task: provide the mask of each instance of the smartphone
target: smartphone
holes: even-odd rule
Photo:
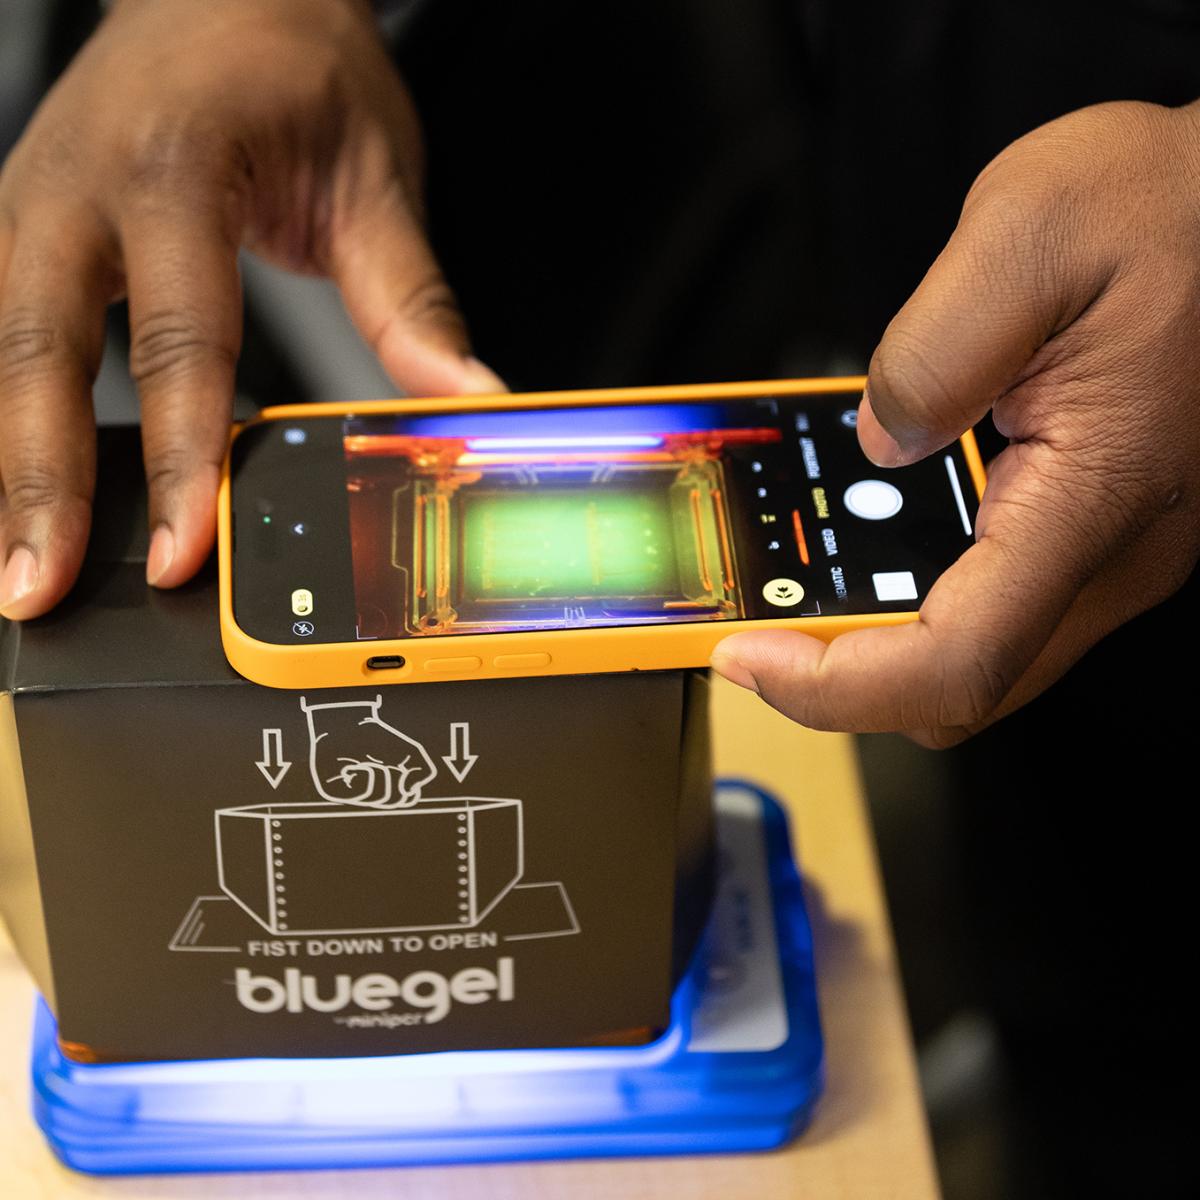
[[[724,636],[748,628],[793,627],[827,640],[845,630],[912,620],[936,578],[970,545],[985,473],[972,435],[915,466],[881,472],[859,450],[855,427],[862,377],[273,408],[239,429],[232,439],[221,488],[219,538],[221,625],[226,656],[237,671],[259,685],[292,688],[699,667]]]

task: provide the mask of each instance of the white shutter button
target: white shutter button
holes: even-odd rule
[[[903,507],[903,496],[895,486],[885,481],[873,479],[859,481],[849,486],[844,493],[843,502],[846,508],[854,515],[867,520],[883,520],[895,516]]]

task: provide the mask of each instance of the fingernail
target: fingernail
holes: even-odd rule
[[[16,547],[9,557],[0,581],[0,615],[9,616],[7,610],[32,592],[37,585],[40,573],[37,559],[29,548],[22,545]]]
[[[893,467],[901,465],[904,457],[898,442],[882,427],[874,413],[868,392],[864,391],[858,414],[857,429],[861,448],[867,456],[875,465],[883,467]]]
[[[160,525],[153,531],[146,566],[146,578],[149,585],[156,585],[169,569],[175,555],[175,540],[169,526]]]
[[[756,694],[760,694],[756,679],[750,671],[738,660],[727,654],[715,651],[710,660],[712,669],[729,681]]]
[[[469,356],[464,360],[465,368],[462,392],[473,394],[483,394],[506,393],[508,389],[500,377],[475,356]]]

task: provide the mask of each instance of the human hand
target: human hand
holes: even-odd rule
[[[421,229],[421,138],[413,105],[380,45],[366,0],[121,0],[42,104],[0,174],[0,610],[4,616],[22,620],[46,612],[68,591],[80,567],[89,531],[95,471],[95,435],[90,392],[102,352],[105,307],[127,295],[131,330],[130,365],[140,396],[152,535],[146,577],[160,587],[176,586],[197,571],[212,547],[219,470],[227,442],[242,322],[237,253],[241,245],[291,270],[333,276],[353,320],[400,388],[416,395],[499,391],[503,384],[469,353],[465,328]]]
[[[1011,145],[986,168],[969,191],[957,229],[915,293],[889,326],[873,357],[857,424],[862,448],[878,466],[907,465],[947,445],[989,411],[1010,445],[991,463],[973,545],[935,584],[914,623],[845,634],[828,645],[790,630],[741,633],[723,641],[713,657],[713,667],[802,724],[822,729],[906,732],[923,745],[948,746],[985,727],[1039,694],[1112,629],[1168,597],[1186,580],[1200,555],[1200,103],[1174,110],[1138,103],[1112,103],[1081,110],[1042,127]]]

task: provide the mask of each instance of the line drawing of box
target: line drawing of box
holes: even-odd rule
[[[219,880],[222,891],[267,930],[276,935],[394,932],[474,927],[488,915],[524,875],[523,806],[521,800],[474,796],[426,799],[406,808],[376,809],[327,802],[277,803],[221,809],[214,813]]]

